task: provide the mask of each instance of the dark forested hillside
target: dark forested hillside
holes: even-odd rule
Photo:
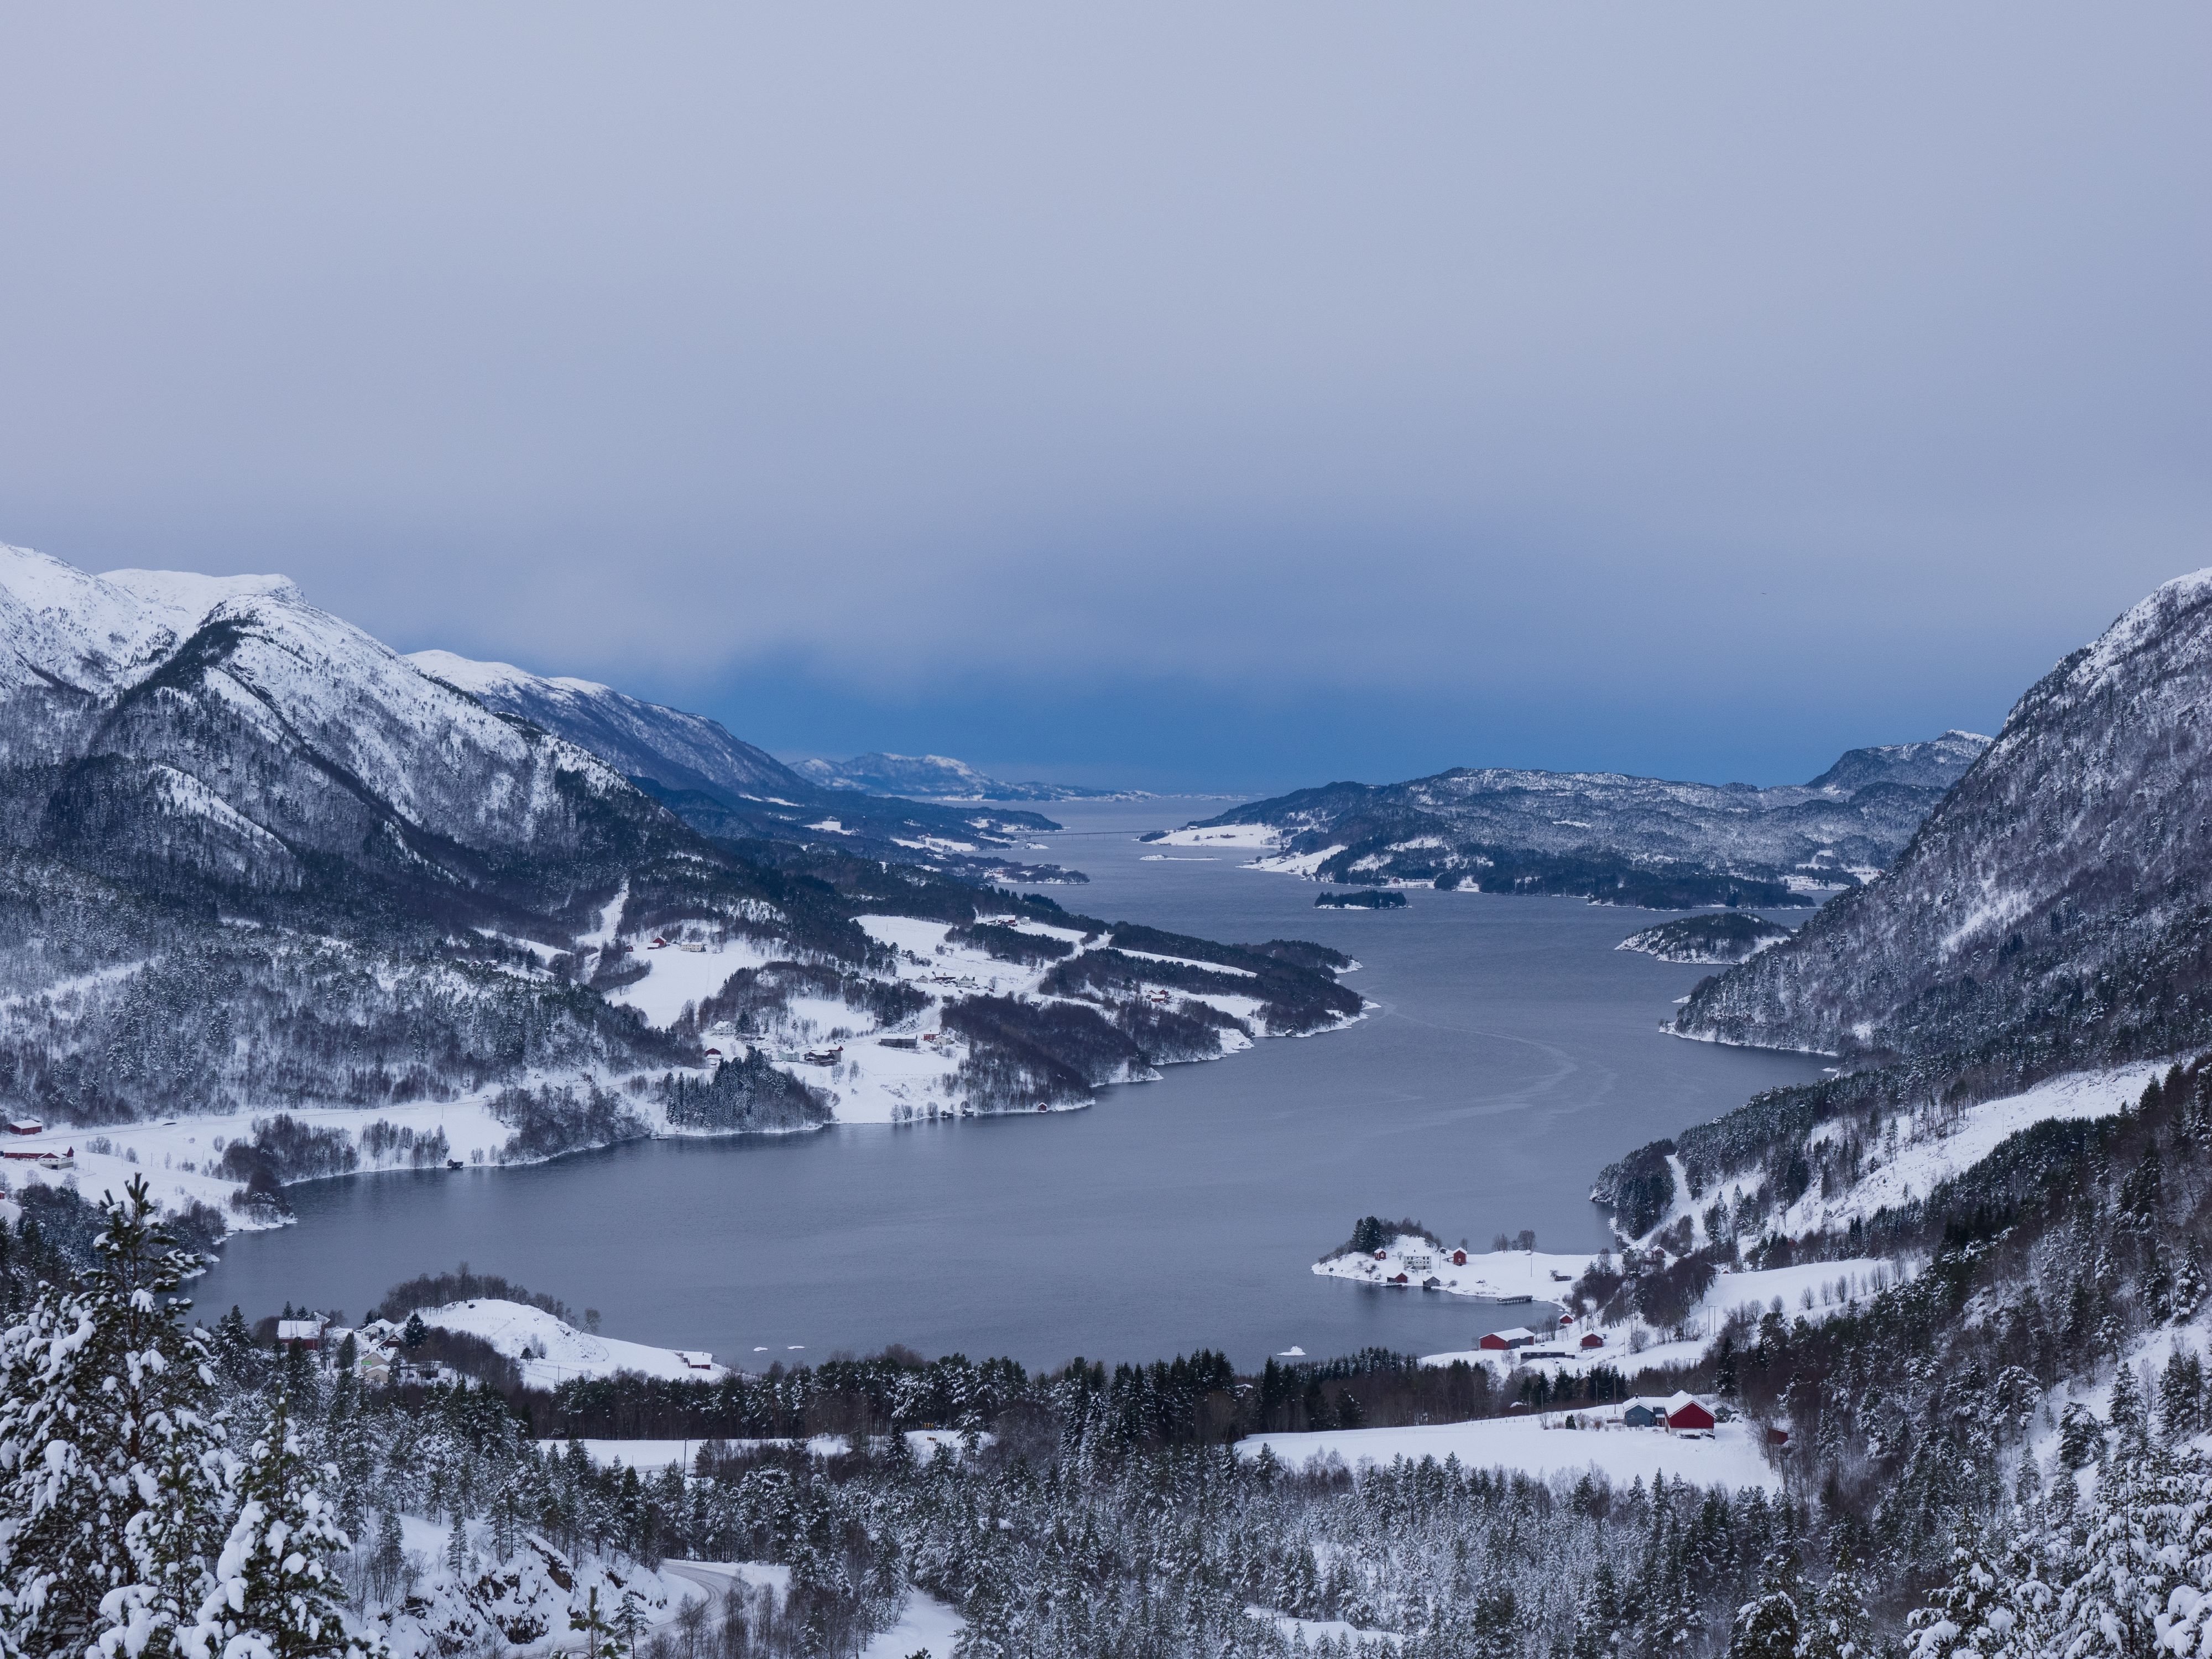
[[[2162,586],[2023,696],[1986,755],[1934,812],[1895,866],[1877,881],[1828,905],[1792,939],[1700,988],[1677,1021],[1686,1034],[1856,1054],[1961,1055],[2002,1048],[2040,1057],[2050,1066],[2173,1052],[2212,1039],[2212,758],[2201,732],[2212,698],[2212,575],[2201,574]]]

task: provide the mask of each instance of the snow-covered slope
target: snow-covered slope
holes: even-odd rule
[[[1807,891],[1863,878],[1893,860],[1949,783],[1969,767],[1986,740],[1956,731],[1929,742],[1851,751],[1811,784],[1770,788],[1673,781],[1617,774],[1464,768],[1389,786],[1336,783],[1235,808],[1173,837],[1178,844],[1198,844],[1214,829],[1271,836],[1274,856],[1261,866],[1335,881],[1397,881],[1479,884],[1485,890],[1576,892],[1671,908],[1707,902],[1802,903]]]
[[[1922,1056],[2030,1041],[2086,1061],[2172,1051],[2211,1034],[2202,941],[2212,916],[2212,754],[2204,736],[2212,702],[2212,570],[2170,582],[2126,613],[2094,644],[2072,654],[2021,697],[1990,748],[1929,817],[1900,860],[1876,882],[1829,905],[1796,936],[1700,989],[1678,1019],[1685,1034],[1742,1042],[1846,1053],[1881,1050]]]
[[[656,1347],[580,1331],[553,1314],[527,1304],[491,1298],[483,1298],[417,1310],[427,1325],[477,1336],[520,1364],[526,1385],[550,1390],[575,1378],[611,1376],[623,1371],[665,1379],[716,1381],[730,1371],[706,1352]]]
[[[1954,729],[1929,740],[1908,744],[1871,746],[1847,750],[1832,767],[1807,784],[1806,788],[1833,793],[1850,793],[1874,783],[1946,790],[1966,772],[1991,742],[1990,737]]]
[[[475,661],[441,651],[427,651],[407,659],[422,673],[501,713],[530,722],[599,757],[624,777],[643,781],[671,809],[702,833],[728,839],[813,840],[836,835],[854,855],[921,864],[981,879],[1036,883],[1083,879],[1054,868],[1010,862],[1006,853],[1052,821],[1026,812],[951,808],[869,793],[873,785],[847,781],[830,787],[787,767],[705,716],[649,702],[589,680],[538,678],[510,665]]]
[[[0,694],[24,687],[71,690],[94,696],[110,694],[135,683],[160,665],[216,606],[228,600],[260,596],[297,600],[298,592],[284,576],[207,577],[186,573],[121,570],[96,577],[33,550],[0,545]]]
[[[599,684],[578,678],[536,677],[510,665],[475,661],[442,650],[415,653],[406,659],[421,672],[477,698],[490,708],[526,719],[593,752],[629,775],[647,777],[674,788],[710,788],[744,797],[777,797],[803,802],[814,793],[790,769],[708,717],[643,701]]]

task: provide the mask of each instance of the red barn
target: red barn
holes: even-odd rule
[[[1479,1346],[1485,1350],[1511,1350],[1532,1345],[1536,1340],[1534,1333],[1523,1328],[1512,1328],[1486,1334],[1480,1339]]]
[[[1462,1249],[1453,1250],[1451,1260],[1455,1266],[1465,1266],[1467,1261],[1467,1252]]]
[[[1712,1430],[1715,1426],[1715,1418],[1710,1411],[1685,1391],[1670,1398],[1664,1406],[1665,1425],[1671,1431]]]
[[[1603,1346],[1605,1340],[1604,1335],[1595,1331],[1592,1331],[1585,1334],[1580,1340],[1580,1346],[1586,1350]]]

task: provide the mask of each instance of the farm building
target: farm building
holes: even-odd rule
[[[1480,1339],[1479,1346],[1483,1350],[1508,1351],[1530,1346],[1537,1340],[1534,1333],[1524,1328],[1511,1328],[1486,1334]]]
[[[1586,1332],[1581,1338],[1579,1345],[1583,1349],[1588,1350],[1603,1346],[1606,1339],[1601,1333],[1595,1331]]]
[[[1717,1421],[1711,1412],[1685,1391],[1668,1399],[1663,1408],[1666,1426],[1671,1431],[1712,1430]]]

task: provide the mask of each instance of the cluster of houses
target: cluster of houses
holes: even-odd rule
[[[1710,1432],[1717,1426],[1715,1413],[1684,1390],[1665,1399],[1638,1398],[1626,1402],[1620,1419],[1624,1426],[1632,1428],[1661,1428],[1671,1432]]]
[[[1553,1340],[1525,1327],[1516,1327],[1486,1334],[1478,1340],[1480,1350],[1500,1352],[1527,1351],[1524,1358],[1564,1358],[1584,1356],[1604,1346],[1607,1340],[1601,1333],[1594,1329],[1584,1332],[1578,1339],[1573,1339],[1573,1347],[1567,1351],[1536,1349],[1534,1344]],[[1570,1318],[1563,1316],[1559,1322],[1563,1328],[1571,1322]]]
[[[52,1171],[72,1170],[76,1167],[73,1146],[64,1151],[50,1147],[24,1149],[0,1148],[0,1158],[33,1164],[43,1169]],[[5,1120],[4,1127],[8,1133],[23,1136],[37,1135],[45,1132],[46,1127],[42,1121],[28,1116],[13,1115]]]
[[[443,1363],[411,1361],[401,1357],[401,1327],[381,1318],[356,1328],[337,1327],[320,1314],[277,1321],[275,1340],[280,1351],[297,1346],[315,1355],[325,1368],[334,1365],[345,1338],[350,1334],[356,1341],[355,1374],[365,1386],[380,1389],[394,1386],[455,1386],[462,1380],[459,1374]]]

